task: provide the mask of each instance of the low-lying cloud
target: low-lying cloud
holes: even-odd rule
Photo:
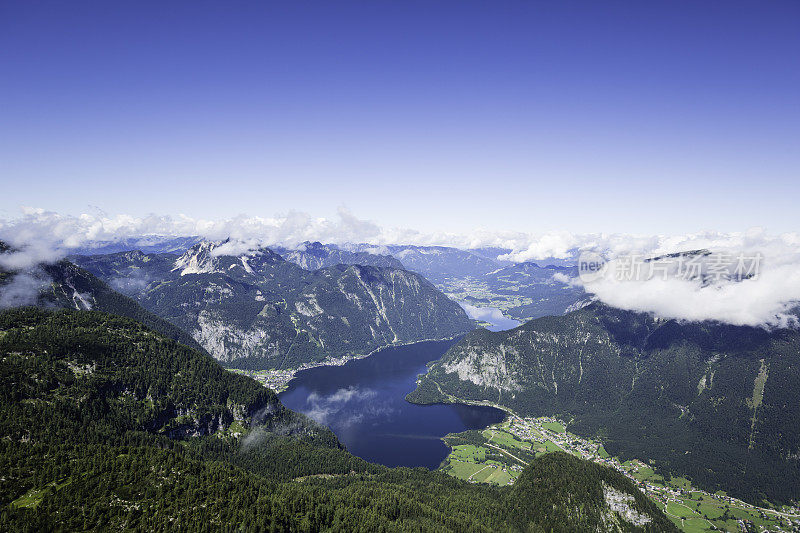
[[[784,327],[796,327],[799,321],[794,309],[800,304],[800,255],[795,246],[780,240],[760,242],[759,250],[727,247],[711,249],[702,257],[704,266],[701,275],[681,276],[665,271],[649,275],[630,276],[630,256],[622,256],[612,259],[606,264],[602,275],[583,284],[585,290],[606,304],[624,309],[651,313],[658,317],[690,321],[710,320],[739,326]],[[720,267],[716,280],[708,271],[708,264],[722,256],[733,257],[760,257],[758,270],[744,276],[730,276],[730,272]],[[628,274],[620,276],[620,271]]]
[[[15,274],[7,283],[0,286],[0,309],[32,305],[36,304],[40,293],[47,283],[47,279],[33,273],[25,272]]]
[[[419,231],[401,228],[384,228],[371,221],[360,219],[342,207],[334,219],[320,218],[296,211],[272,217],[241,216],[219,220],[197,219],[185,216],[145,216],[86,214],[75,217],[28,207],[18,219],[0,221],[0,238],[16,248],[17,252],[0,255],[0,268],[24,272],[42,262],[51,262],[64,256],[69,250],[131,238],[178,237],[197,236],[216,241],[231,239],[214,253],[245,253],[260,246],[282,246],[295,249],[307,240],[342,245],[358,243],[361,250],[366,243],[374,253],[388,253],[387,245],[440,245],[468,249],[492,247],[511,250],[498,258],[514,262],[555,260],[574,261],[585,250],[595,250],[612,259],[627,254],[661,255],[700,249],[715,251],[757,251],[765,255],[762,276],[736,283],[708,286],[685,280],[651,280],[621,283],[609,279],[586,289],[605,303],[623,308],[654,313],[659,316],[689,320],[716,320],[730,324],[774,327],[793,324],[791,310],[800,300],[800,233],[773,235],[757,228],[744,232],[725,233],[709,231],[683,235],[576,234],[562,231],[538,233],[478,231],[463,234]],[[570,283],[575,281],[554,277],[555,281]]]
[[[570,277],[570,276],[562,272],[555,272],[552,277],[553,281],[567,285],[572,286],[581,286],[580,280],[574,277]]]
[[[360,423],[366,419],[386,417],[393,409],[380,402],[376,402],[377,392],[372,389],[352,386],[347,388],[341,388],[331,394],[323,395],[313,392],[306,398],[306,407],[303,412],[318,423],[335,428],[345,428]]]
[[[500,309],[488,307],[479,307],[461,302],[460,304],[470,318],[485,322],[494,323],[502,320],[505,318]]]
[[[468,304],[464,302],[458,302],[471,319],[491,324],[498,329],[510,329],[519,325],[520,321],[506,317],[500,309],[489,307],[479,307]]]
[[[132,270],[128,276],[122,276],[113,278],[108,281],[109,285],[114,289],[119,292],[126,295],[133,295],[144,290],[149,285],[152,280],[151,276],[139,269],[133,271]]]
[[[49,277],[39,266],[43,263],[50,263],[58,260],[63,256],[63,252],[57,246],[41,241],[34,241],[18,246],[0,254],[0,271],[10,274],[0,286],[0,309],[31,305],[35,305],[42,291],[51,281]]]

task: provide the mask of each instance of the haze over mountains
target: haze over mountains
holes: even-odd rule
[[[315,270],[325,267],[334,266],[340,264],[356,264],[370,266],[391,267],[397,269],[404,269],[403,264],[397,259],[388,254],[384,254],[371,251],[354,251],[341,248],[335,245],[305,242],[301,244],[295,249],[280,247],[274,247],[275,252],[279,254],[287,260],[307,270]]]

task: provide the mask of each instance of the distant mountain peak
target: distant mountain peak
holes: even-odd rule
[[[193,246],[176,260],[173,271],[179,271],[181,276],[192,274],[226,273],[234,269],[240,269],[249,275],[264,265],[279,263],[284,261],[280,256],[268,248],[241,241],[226,239],[222,241],[204,240]]]

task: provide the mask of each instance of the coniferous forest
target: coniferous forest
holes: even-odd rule
[[[177,529],[216,530],[221,529],[318,531],[322,530],[407,531],[573,531],[605,524],[621,531],[667,531],[673,528],[662,512],[618,472],[563,454],[552,454],[533,461],[515,486],[504,488],[470,484],[427,469],[389,468],[370,464],[347,453],[328,429],[283,407],[274,394],[251,379],[226,371],[208,356],[156,333],[131,319],[95,312],[21,308],[0,313],[0,377],[2,381],[0,457],[2,464],[0,529],[12,531],[115,529],[173,530]],[[649,518],[642,528],[624,521],[608,509],[603,493],[608,487],[632,495],[632,509]]]

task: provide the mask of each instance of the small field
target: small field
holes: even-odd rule
[[[480,463],[484,462],[486,458],[486,452],[485,448],[467,444],[468,445],[458,445],[453,447],[451,454],[452,459],[463,462]]]
[[[71,480],[67,480],[61,483],[51,482],[41,488],[36,489],[32,489],[9,504],[13,507],[24,508],[36,508],[50,490],[58,491],[70,484]]]
[[[515,436],[503,431],[499,431],[487,429],[483,433],[490,443],[506,448],[513,449],[531,450],[531,443],[518,440]]]
[[[550,453],[558,451],[565,451],[552,441],[548,440],[543,443],[535,443],[533,449],[536,453],[537,456],[547,453]]]
[[[557,433],[565,433],[566,430],[562,424],[558,422],[545,422],[541,424],[543,428]]]
[[[664,484],[664,477],[655,473],[653,469],[641,463],[636,462],[638,466],[631,474],[639,481],[662,485]]]
[[[451,475],[460,479],[471,479],[475,473],[483,469],[485,465],[477,463],[467,462],[463,462],[456,460],[449,460],[448,464],[449,470],[446,471]]]
[[[510,484],[518,477],[522,469],[527,463],[521,456],[531,460],[531,442],[524,441],[517,438],[503,429],[504,424],[499,424],[483,431],[479,434],[475,433],[470,435],[470,440],[482,442],[478,444],[457,444],[461,434],[450,435],[444,439],[451,448],[451,452],[443,463],[442,469],[455,477],[472,482],[495,484],[502,486]]]

